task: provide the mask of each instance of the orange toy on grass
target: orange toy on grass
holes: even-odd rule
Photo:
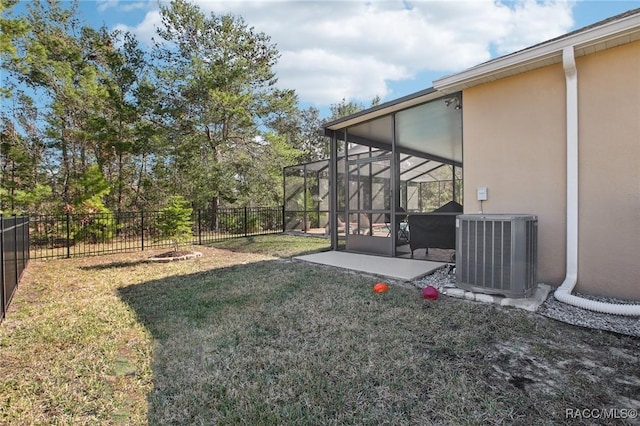
[[[373,291],[377,293],[382,293],[388,291],[388,286],[386,283],[380,282],[373,286]]]

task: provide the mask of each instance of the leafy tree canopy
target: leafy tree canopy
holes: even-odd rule
[[[183,0],[160,4],[161,23],[152,49],[144,52],[134,34],[87,26],[79,13],[78,1],[32,0],[26,6],[27,13],[15,17],[10,14],[17,1],[5,0],[0,3],[0,52],[4,77],[2,94],[10,98],[2,103],[0,157],[0,208],[4,211],[54,211],[99,212],[157,208],[173,195],[180,195],[198,207],[277,205],[282,203],[282,167],[328,157],[328,142],[319,132],[322,123],[318,108],[298,109],[296,92],[278,87],[274,69],[280,55],[270,37],[246,24],[240,16],[203,12],[196,4]],[[356,112],[365,106],[345,100],[331,107],[332,119]]]

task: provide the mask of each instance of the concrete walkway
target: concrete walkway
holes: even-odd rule
[[[433,271],[445,265],[444,263],[420,260],[406,259],[352,253],[341,251],[327,251],[313,254],[294,257],[294,259],[319,264],[327,265],[350,270],[359,271],[375,275],[392,278],[405,281],[412,281]]]

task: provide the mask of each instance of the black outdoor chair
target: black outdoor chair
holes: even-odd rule
[[[421,248],[425,248],[428,255],[429,248],[456,249],[456,243],[455,239],[456,233],[455,221],[457,215],[463,212],[462,205],[454,201],[450,202],[428,214],[410,215],[408,221],[411,234],[410,246],[412,259],[415,250]]]
[[[405,209],[401,207],[396,207],[396,224],[398,239],[398,243],[405,242],[403,243],[408,243],[410,238],[408,226],[406,222],[407,218],[407,215],[401,213],[406,213]],[[385,214],[385,225],[388,231],[387,238],[391,235],[391,214]]]

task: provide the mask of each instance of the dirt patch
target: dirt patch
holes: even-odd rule
[[[538,393],[545,394],[552,398],[564,398],[567,389],[578,387],[589,387],[598,383],[611,394],[610,400],[618,401],[619,407],[640,410],[640,402],[633,395],[640,395],[640,378],[634,374],[621,374],[622,371],[629,371],[629,363],[637,363],[637,359],[628,348],[605,348],[583,344],[578,344],[569,350],[551,341],[540,342],[536,344],[517,341],[507,341],[494,344],[494,350],[487,355],[492,364],[492,371],[487,378],[489,382],[512,387],[526,395]],[[598,395],[593,395],[594,401],[598,401]]]

